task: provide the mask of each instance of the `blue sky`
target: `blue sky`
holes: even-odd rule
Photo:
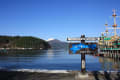
[[[105,26],[104,25],[106,21],[111,25],[112,25],[113,21],[111,17],[110,17],[112,14],[112,9],[116,9],[117,10],[117,14],[120,15],[120,0],[0,0],[0,35],[10,35],[14,36],[18,35],[23,36],[33,36],[41,38],[46,40],[49,38],[56,38],[65,41],[67,37],[78,37],[82,34],[84,34],[87,36],[100,36],[100,33],[104,31],[105,30]],[[118,19],[119,24],[120,23],[120,19]]]

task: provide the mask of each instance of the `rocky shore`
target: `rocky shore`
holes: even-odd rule
[[[78,78],[77,76],[79,71],[73,71],[63,72],[62,74],[62,70],[59,74],[59,72],[49,72],[51,71],[45,72],[36,72],[20,71],[9,71],[1,70],[0,73],[0,80],[120,80],[120,72],[105,72],[101,71],[101,72],[96,71],[92,72],[86,72],[88,73],[85,73],[89,75],[86,77],[82,77],[81,74]]]

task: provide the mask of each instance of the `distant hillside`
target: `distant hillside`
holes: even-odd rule
[[[17,48],[27,48],[40,49],[46,49],[50,48],[50,47],[49,43],[41,39],[35,37],[27,36],[23,37],[19,36],[11,37],[13,36],[0,36],[0,48],[14,48],[12,49]]]
[[[68,44],[69,43],[65,42],[55,39],[49,39],[48,42],[51,46],[52,49],[67,49],[68,48]]]

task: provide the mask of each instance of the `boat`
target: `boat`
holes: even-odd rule
[[[105,24],[106,28],[105,32],[102,32],[99,40],[98,43],[100,51],[103,52],[109,51],[110,52],[111,51],[120,53],[120,34],[118,34],[118,30],[120,33],[120,27],[117,25],[116,18],[117,17],[116,12],[117,11],[113,10],[113,15],[112,16],[114,20],[112,27],[111,25],[110,27],[107,23]]]

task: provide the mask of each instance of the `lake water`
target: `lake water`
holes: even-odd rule
[[[16,51],[10,52],[7,54],[0,54],[0,68],[3,69],[31,69],[48,70],[80,70],[81,68],[81,55],[79,54],[75,54],[71,55],[67,52],[69,51],[61,50],[35,50],[37,51],[33,50],[35,51]],[[109,71],[107,70],[112,71],[120,71],[120,63],[119,61],[115,61],[112,59],[97,57],[90,55],[86,55],[86,70],[89,71]]]

